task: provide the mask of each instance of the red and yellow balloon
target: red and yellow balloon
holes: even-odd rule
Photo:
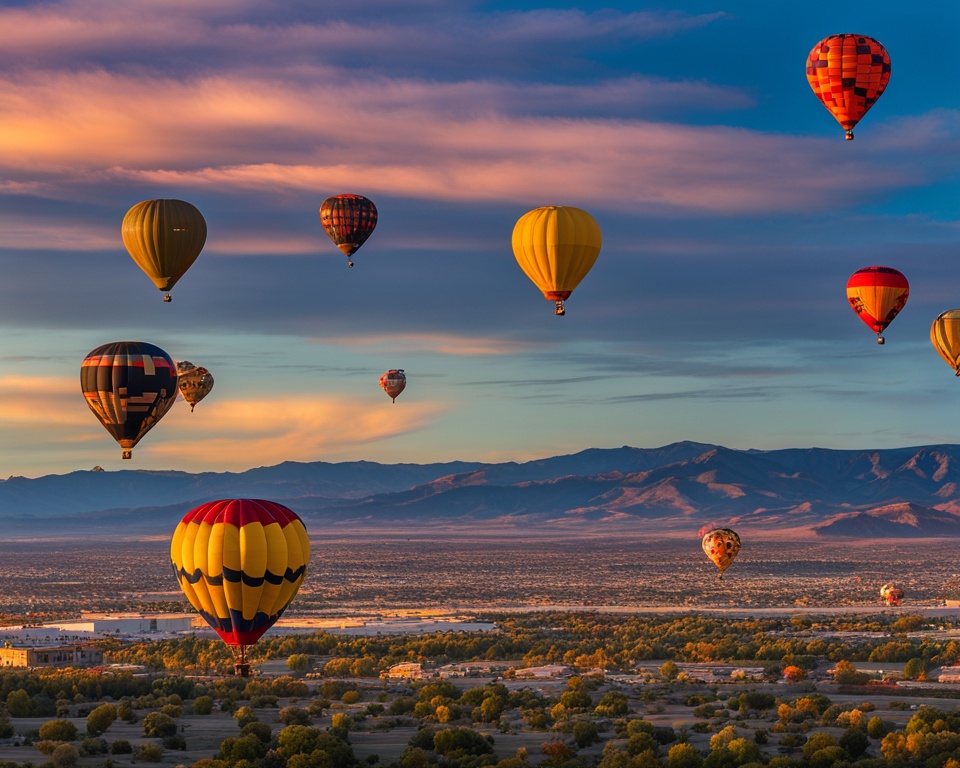
[[[321,225],[333,242],[348,258],[348,266],[353,267],[354,263],[351,256],[365,243],[376,227],[378,220],[378,211],[373,202],[364,196],[355,194],[338,194],[323,201],[319,210]]]
[[[846,287],[847,298],[852,308],[861,320],[876,333],[878,344],[884,344],[885,340],[881,334],[903,308],[909,296],[909,285],[905,276],[896,269],[880,266],[869,266],[856,271],[848,280]]]
[[[303,581],[310,556],[310,544],[302,521],[292,510],[275,502],[253,499],[227,499],[206,503],[187,513],[177,527],[172,538],[170,551],[173,568],[180,586],[190,603],[225,642],[241,649],[240,675],[249,673],[244,656],[245,647],[254,643],[277,621],[297,593]]]
[[[807,59],[806,74],[808,81],[816,96],[845,130],[847,140],[853,140],[853,128],[880,97],[888,84],[891,72],[891,60],[886,50],[877,40],[864,35],[840,34],[826,37],[814,46]]]

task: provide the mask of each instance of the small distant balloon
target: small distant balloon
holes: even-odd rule
[[[322,202],[319,210],[321,225],[333,242],[348,258],[348,266],[353,267],[354,263],[351,257],[364,244],[376,227],[378,219],[378,211],[373,202],[364,196],[355,194],[340,194],[328,198]]]
[[[212,390],[214,383],[213,375],[205,368],[196,366],[188,361],[178,361],[177,365],[179,390],[184,399],[190,405],[192,413],[196,405]]]
[[[406,377],[403,369],[391,369],[381,375],[379,383],[381,387],[391,398],[394,403],[396,398],[404,389],[406,385]]]
[[[203,248],[207,234],[206,222],[198,209],[190,203],[175,199],[156,199],[143,201],[130,208],[123,219],[121,227],[122,240],[131,257],[159,289],[165,292],[164,301],[168,303],[171,299],[169,292],[195,261]]]
[[[131,459],[133,449],[144,435],[165,415],[175,402],[178,390],[176,367],[168,354],[155,345],[136,341],[120,341],[101,345],[90,352],[83,360],[80,374],[82,391],[88,406],[104,427],[120,445],[123,459]]]
[[[730,566],[740,550],[741,544],[739,535],[730,528],[719,528],[707,532],[702,538],[702,549],[708,557],[720,570],[718,578],[722,579],[723,573]]]
[[[856,271],[847,281],[846,293],[849,303],[860,319],[877,334],[878,344],[884,344],[885,340],[881,334],[903,308],[909,296],[909,285],[905,276],[896,269],[880,266],[869,266]]]
[[[814,46],[807,59],[806,75],[813,92],[843,128],[847,140],[853,140],[853,128],[880,97],[888,84],[891,72],[891,60],[886,50],[877,40],[864,35],[840,34],[826,37]]]
[[[530,280],[541,290],[545,299],[555,302],[555,315],[565,315],[564,303],[594,265],[602,245],[601,230],[595,219],[583,209],[566,206],[545,206],[527,212],[517,221],[512,234],[512,248],[518,264]]]
[[[886,601],[887,605],[894,606],[899,606],[905,595],[904,590],[893,582],[889,582],[881,586],[880,591],[880,596]]]
[[[952,309],[941,313],[934,321],[931,327],[931,341],[934,347],[947,364],[953,369],[956,375],[960,377],[960,309]]]

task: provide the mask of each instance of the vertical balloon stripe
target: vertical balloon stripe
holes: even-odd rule
[[[960,376],[960,309],[952,309],[941,313],[934,321],[931,327],[931,342],[944,361],[954,370],[956,374]]]
[[[198,209],[191,204],[180,200],[169,199],[165,200],[147,200],[132,206],[124,217],[121,227],[121,234],[124,244],[134,261],[160,290],[166,291],[171,289],[198,257],[206,241],[207,231],[206,223]]]

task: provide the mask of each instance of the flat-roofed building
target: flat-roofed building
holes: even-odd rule
[[[384,677],[388,679],[423,679],[423,671],[420,663],[399,663],[392,666],[384,673]]]
[[[50,646],[38,645],[15,645],[6,642],[0,649],[0,667],[84,667],[99,666],[103,664],[103,651],[93,644],[77,644]]]

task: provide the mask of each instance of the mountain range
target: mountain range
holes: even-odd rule
[[[689,533],[710,525],[770,531],[805,529],[817,535],[894,538],[960,536],[960,445],[942,445],[875,450],[788,449],[738,450],[696,442],[680,442],[653,449],[631,448],[597,449],[521,463],[450,462],[427,464],[291,462],[234,473],[127,470],[107,472],[98,469],[36,478],[11,477],[0,482],[0,524],[7,535],[32,536],[89,534],[168,535],[186,512],[205,501],[235,497],[267,498],[287,505],[303,518],[309,530],[331,532],[401,526],[457,527],[486,532],[623,533]]]

